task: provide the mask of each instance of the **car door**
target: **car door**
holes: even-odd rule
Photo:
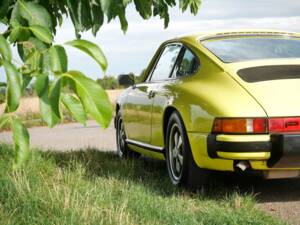
[[[132,87],[128,94],[125,107],[126,109],[124,120],[125,120],[125,128],[128,139],[146,144],[151,144],[151,135],[152,113],[153,100],[157,89],[156,87],[158,82],[166,81],[170,76],[176,61],[181,45],[175,44],[169,44],[162,49],[160,54],[146,80],[146,82],[138,84]]]
[[[128,94],[125,106],[125,113],[124,118],[125,130],[127,135],[127,139],[131,141],[136,141],[144,143],[150,143],[151,131],[151,114],[152,108],[153,98],[150,97],[151,92],[155,84],[147,83],[142,83],[136,85],[132,87]]]
[[[177,94],[176,92],[177,88],[185,77],[189,76],[193,74],[198,70],[200,63],[198,58],[186,47],[182,46],[181,50],[177,58],[176,63],[172,70],[172,74],[169,79],[165,81],[157,82],[155,89],[155,95],[153,99],[152,114],[151,145],[162,147],[164,147],[163,122],[164,109],[168,105],[170,101],[173,101]]]

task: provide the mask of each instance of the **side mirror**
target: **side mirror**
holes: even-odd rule
[[[135,84],[134,79],[134,75],[130,74],[122,74],[118,76],[118,81],[119,85],[126,87],[133,86]]]

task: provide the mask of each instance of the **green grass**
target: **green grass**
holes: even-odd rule
[[[13,157],[12,148],[6,145],[0,145],[0,224],[87,224],[212,224],[236,224],[240,225],[251,224],[284,224],[277,219],[267,215],[255,208],[255,203],[251,194],[242,194],[235,190],[227,190],[218,184],[219,188],[213,187],[207,194],[191,193],[183,189],[173,187],[168,180],[164,163],[150,160],[122,160],[112,153],[106,153],[90,150],[79,152],[70,152],[62,153],[34,151],[27,166],[17,171],[13,171],[11,164]]]

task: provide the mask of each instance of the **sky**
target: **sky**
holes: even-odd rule
[[[100,30],[95,38],[90,32],[83,33],[82,38],[92,41],[98,44],[105,54],[108,60],[108,68],[106,72],[107,75],[117,75],[132,72],[139,74],[148,64],[160,44],[164,41],[182,34],[209,31],[214,30],[247,29],[271,29],[300,32],[300,1],[295,0],[210,0],[203,0],[198,14],[194,16],[188,11],[184,13],[181,12],[178,5],[170,10],[170,21],[168,29],[164,29],[163,25],[163,21],[158,18],[152,18],[148,20],[143,20],[136,11],[133,4],[128,7],[126,12],[129,23],[128,31],[124,34],[117,19],[109,24],[105,23]],[[98,65],[86,55],[78,50],[71,47],[66,47],[69,59],[69,69],[80,70],[88,76],[95,79],[103,76],[103,73]],[[66,19],[62,27],[58,28],[54,41],[58,44],[62,44],[67,41],[75,39],[74,29],[70,20]],[[3,71],[0,71],[0,81],[2,76]]]

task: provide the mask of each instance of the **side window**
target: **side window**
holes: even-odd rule
[[[181,62],[180,62],[178,67],[176,69],[176,77],[181,77],[189,75],[195,73],[199,66],[199,62],[197,58],[191,51],[186,48],[185,49],[184,54],[183,54]]]
[[[173,45],[167,45],[164,49],[154,69],[152,74],[151,81],[163,80],[168,79],[170,75],[176,61],[176,60],[181,48],[181,45],[175,44],[171,44]]]

